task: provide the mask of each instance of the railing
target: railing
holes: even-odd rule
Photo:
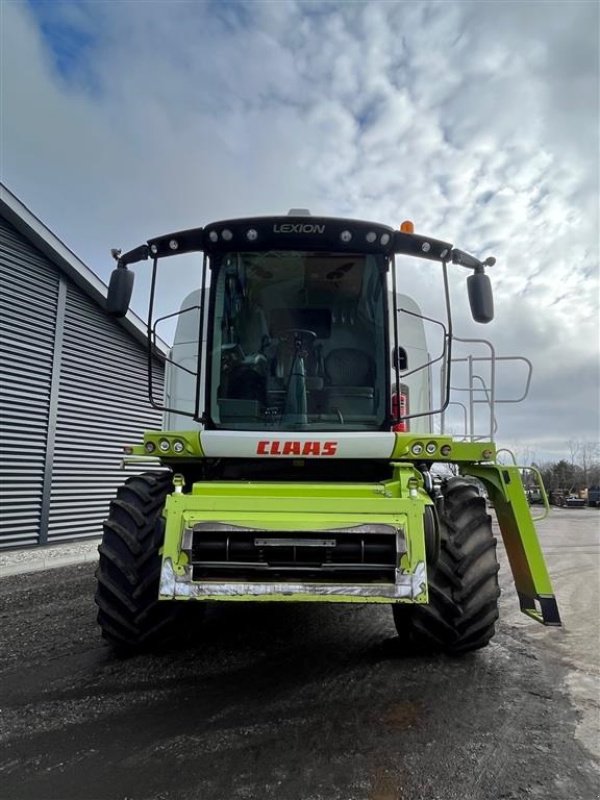
[[[455,336],[453,341],[471,345],[482,345],[490,351],[488,356],[474,356],[470,354],[462,357],[452,356],[448,368],[461,363],[467,365],[467,376],[466,385],[450,385],[450,399],[448,405],[463,408],[463,431],[456,437],[468,441],[476,441],[480,440],[493,441],[498,428],[495,410],[497,404],[519,403],[527,397],[531,383],[532,365],[528,358],[520,356],[497,356],[493,344],[486,339],[462,338]],[[520,396],[498,398],[496,390],[498,362],[522,362],[527,368],[525,387]],[[477,422],[476,408],[481,405],[487,406],[486,422],[480,427]],[[483,364],[488,366],[488,383],[476,370]],[[447,425],[447,411],[441,413],[441,433],[445,434]],[[440,385],[445,388],[446,382],[445,364],[440,372]],[[466,393],[466,398],[459,400],[452,396],[457,392],[462,398]]]

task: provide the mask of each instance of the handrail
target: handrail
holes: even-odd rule
[[[470,354],[451,358],[449,363],[454,364],[461,363],[467,365],[468,373],[465,386],[455,385],[450,386],[450,392],[467,394],[468,400],[466,401],[468,420],[465,431],[465,439],[476,441],[488,438],[493,442],[498,429],[498,422],[495,411],[496,404],[515,403],[523,401],[529,393],[533,368],[530,360],[522,356],[498,356],[492,343],[485,339],[454,337],[455,341],[467,344],[477,344],[482,345],[488,349],[489,355],[478,356]],[[521,362],[526,365],[525,387],[519,397],[498,397],[496,393],[497,373],[497,362]],[[476,433],[476,420],[475,409],[478,404],[485,404],[489,410],[489,423],[485,432],[481,433]],[[490,375],[488,384],[481,374],[477,374],[474,368],[476,364],[488,364]],[[444,414],[442,414],[441,423],[442,433],[445,428]],[[459,401],[452,400],[448,405],[460,405]],[[444,381],[444,372],[440,373],[440,381]],[[481,430],[479,423],[477,428]]]
[[[540,491],[540,493],[544,507],[544,512],[538,516],[531,515],[534,522],[541,521],[547,518],[550,512],[550,507],[548,498],[544,486],[542,477],[537,467],[531,466],[527,467],[522,467],[523,471],[531,471],[534,475]]]
[[[501,453],[508,453],[513,463],[521,472],[521,480],[523,483],[523,472],[528,471],[532,472],[536,479],[536,484],[539,489],[541,498],[544,506],[544,511],[540,516],[535,516],[530,512],[532,520],[535,522],[541,521],[547,518],[550,512],[550,507],[547,495],[545,489],[542,477],[537,467],[531,466],[526,466],[518,465],[514,454],[509,448],[502,448],[496,451],[496,457]]]

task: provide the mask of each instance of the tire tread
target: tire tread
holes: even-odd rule
[[[116,648],[123,651],[133,651],[162,640],[169,625],[173,630],[176,617],[176,604],[158,600],[158,588],[161,562],[159,552],[162,545],[164,525],[161,513],[167,495],[172,489],[171,473],[147,473],[129,478],[119,489],[116,497],[110,504],[109,516],[103,527],[103,539],[98,549],[100,556],[96,573],[97,581],[95,600],[98,607],[98,621],[104,637]]]
[[[442,486],[443,501],[440,505],[440,520],[442,532],[440,557],[437,564],[428,569],[429,604],[409,606],[403,604],[393,606],[394,618],[398,632],[402,639],[421,650],[441,650],[454,654],[461,654],[486,646],[495,633],[495,623],[498,618],[498,599],[500,592],[498,581],[499,567],[496,554],[496,540],[492,533],[491,518],[486,512],[485,503],[476,484],[464,478],[449,478]]]

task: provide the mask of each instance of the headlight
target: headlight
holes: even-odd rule
[[[176,453],[181,453],[184,451],[185,447],[183,442],[179,440],[176,440],[173,444],[173,451]]]
[[[166,439],[161,439],[159,443],[159,449],[163,452],[167,452],[170,448],[170,444],[168,440]]]

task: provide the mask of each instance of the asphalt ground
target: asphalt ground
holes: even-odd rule
[[[519,800],[523,798],[593,800],[600,795],[599,673],[600,513],[592,509],[558,509],[539,528],[565,625],[562,629],[544,628],[521,615],[503,552],[501,618],[496,637],[487,649],[462,658],[407,655],[398,641],[388,607],[297,604],[224,604],[212,607],[205,623],[177,648],[121,660],[102,642],[95,620],[93,563],[4,577],[0,582],[0,797],[4,800],[270,800]]]

